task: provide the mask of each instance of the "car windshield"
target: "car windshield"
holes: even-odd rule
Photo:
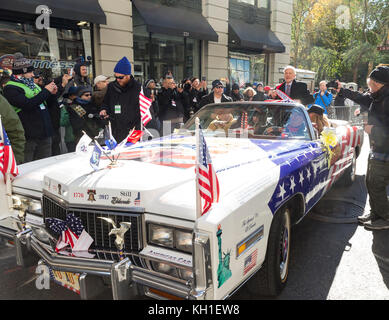
[[[302,108],[297,106],[282,103],[278,104],[265,104],[257,103],[249,104],[238,103],[234,104],[215,104],[206,106],[199,111],[185,125],[183,130],[195,131],[195,117],[199,118],[201,127],[206,135],[225,137],[247,137],[251,139],[290,139],[311,140],[310,131],[307,122],[307,118]]]

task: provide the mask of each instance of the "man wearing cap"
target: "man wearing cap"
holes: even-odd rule
[[[114,69],[114,76],[116,80],[108,84],[107,91],[103,101],[103,105],[100,112],[100,116],[111,121],[112,127],[112,132],[114,137],[117,141],[121,141],[126,138],[129,133],[134,127],[138,130],[141,128],[141,120],[139,102],[139,96],[141,89],[141,84],[134,79],[130,62],[126,57],[123,57],[116,65]]]
[[[203,97],[200,102],[200,110],[203,106],[214,103],[229,102],[233,102],[232,98],[228,96],[223,93],[224,87],[223,83],[219,80],[214,80],[212,83],[212,92],[209,94]]]
[[[74,69],[74,73],[71,78],[68,82],[64,90],[64,93],[67,93],[68,89],[72,86],[79,87],[81,86],[88,87],[88,89],[92,91],[92,86],[90,82],[88,74],[89,74],[88,67],[91,63],[88,61],[84,61],[82,57],[81,59],[82,60],[75,64]]]
[[[389,67],[381,66],[373,70],[366,81],[369,88],[369,93],[362,94],[358,92],[347,89],[343,89],[341,84],[338,80],[338,91],[340,95],[350,99],[360,105],[362,110],[368,112],[368,123],[364,126],[365,132],[369,134],[371,149],[368,162],[368,166],[366,178],[366,183],[368,191],[371,210],[369,214],[361,217],[357,220],[364,225],[366,230],[380,230],[389,229],[389,203],[386,192],[386,188],[389,183]],[[359,109],[356,114],[361,111]]]
[[[296,100],[300,100],[301,103],[305,105],[312,104],[314,101],[314,99],[307,88],[307,86],[305,83],[296,81],[296,69],[292,66],[286,66],[284,69],[284,82],[276,88],[282,91],[292,99]]]
[[[104,75],[98,75],[94,80],[94,90],[92,96],[92,102],[96,107],[101,108],[103,104],[103,101],[107,91],[107,89],[109,82],[110,77],[108,77]]]
[[[58,89],[54,82],[49,83],[42,89],[34,83],[34,68],[30,61],[24,57],[22,53],[15,53],[11,78],[4,88],[4,96],[14,108],[18,115],[23,125],[25,132],[26,143],[25,148],[25,162],[36,160],[51,156],[52,139],[53,131],[51,121],[46,102],[51,96],[56,94]]]
[[[262,82],[258,82],[256,90],[257,94],[254,96],[253,101],[264,101],[268,98],[264,91],[263,83]]]

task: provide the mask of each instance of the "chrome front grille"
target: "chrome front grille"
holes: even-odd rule
[[[101,210],[93,210],[74,208],[66,208],[62,206],[57,202],[47,196],[43,196],[42,204],[43,218],[56,218],[61,220],[65,220],[67,214],[73,214],[81,219],[85,229],[94,240],[90,248],[91,252],[95,252],[100,259],[119,260],[116,247],[114,243],[115,239],[114,235],[108,236],[112,226],[102,219],[98,219],[98,217],[104,217],[112,219],[118,227],[121,222],[131,222],[131,228],[125,235],[125,242],[124,251],[136,265],[140,265],[140,261],[137,255],[143,248],[142,239],[142,223],[141,214],[115,211]],[[51,231],[45,219],[46,227],[50,233]],[[59,236],[54,234],[52,236]]]

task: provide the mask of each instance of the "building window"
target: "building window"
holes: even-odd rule
[[[264,8],[269,9],[269,0],[238,0],[238,2],[249,4],[255,6],[259,8]]]
[[[240,88],[244,88],[246,83],[250,83],[259,82],[267,83],[267,65],[268,55],[264,54],[256,55],[241,55],[237,53],[231,53],[230,56],[230,66],[229,64],[230,71],[230,82],[239,84]]]
[[[2,40],[0,43],[0,68],[12,69],[13,58],[13,54],[20,51],[26,58],[31,60],[36,70],[49,80],[65,73],[75,65],[77,59],[81,56],[91,56],[92,51],[91,46],[90,29],[84,29],[72,30],[57,28],[52,28],[40,30],[36,29],[34,24],[28,24],[4,21],[0,21],[0,37]]]

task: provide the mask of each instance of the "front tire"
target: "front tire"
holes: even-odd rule
[[[267,296],[275,296],[281,293],[286,285],[288,277],[290,255],[291,223],[291,213],[290,208],[284,207],[275,213],[269,235],[266,256],[265,260],[261,268],[253,278],[248,283],[248,288],[251,293]]]
[[[344,187],[349,187],[355,182],[356,178],[356,160],[357,158],[355,150],[354,149],[353,155],[352,164],[346,169],[344,173],[340,179],[340,185]]]

